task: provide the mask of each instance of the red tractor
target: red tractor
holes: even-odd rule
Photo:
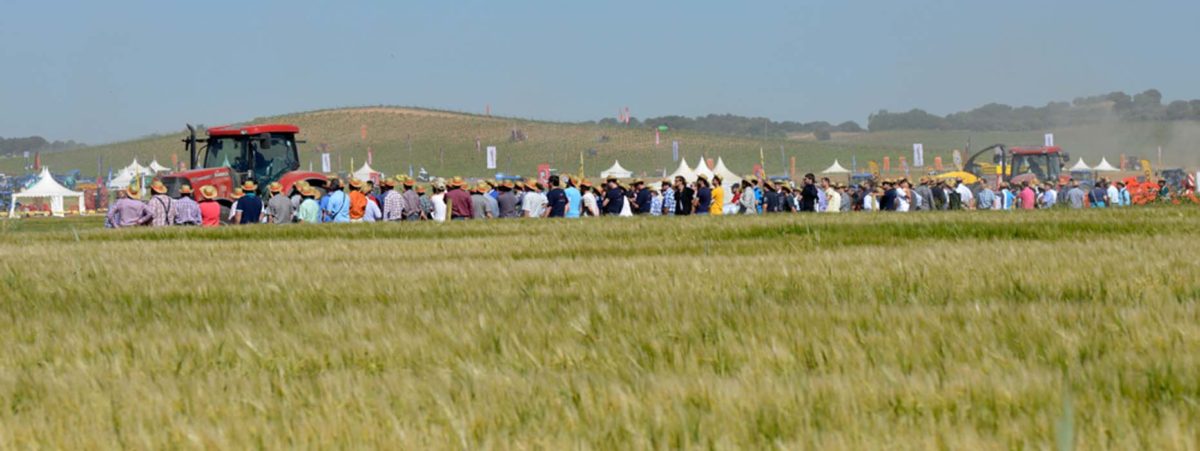
[[[218,201],[227,204],[232,202],[231,194],[234,188],[241,186],[244,181],[253,180],[258,186],[260,195],[265,194],[269,183],[280,182],[285,193],[290,193],[294,183],[305,181],[314,186],[324,187],[328,179],[321,173],[300,170],[299,155],[295,135],[299,133],[299,128],[293,125],[277,124],[214,127],[207,130],[207,139],[197,138],[195,129],[188,124],[189,135],[183,139],[190,158],[189,170],[169,174],[161,179],[168,188],[170,196],[178,195],[179,187],[185,184],[192,185],[194,196],[200,197],[200,187],[210,185],[217,187]],[[204,143],[203,148],[197,149],[197,143]]]

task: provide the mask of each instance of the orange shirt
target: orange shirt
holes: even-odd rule
[[[357,190],[351,192],[349,196],[350,200],[349,217],[352,220],[362,219],[364,215],[368,200],[365,194]]]

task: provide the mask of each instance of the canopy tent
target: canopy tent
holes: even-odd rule
[[[705,158],[701,157],[697,165],[693,170],[693,173],[697,176],[704,176],[707,180],[711,182],[714,173],[708,166]]]
[[[156,159],[149,164],[146,168],[150,170],[154,173],[170,171],[170,169],[158,163]]]
[[[633,173],[630,171],[624,168],[619,164],[619,160],[615,160],[613,165],[600,173],[600,178],[627,178],[632,177]]]
[[[829,167],[821,172],[821,174],[848,174],[851,172],[845,168],[841,165],[837,159],[835,159],[834,163]]]
[[[682,177],[690,183],[696,181],[696,175],[683,159],[680,159],[679,166],[674,172],[670,174],[667,178],[673,180],[677,177]]]
[[[1120,170],[1114,167],[1109,163],[1107,162],[1106,158],[1102,158],[1102,161],[1096,166],[1091,169],[1098,172],[1116,172]]]
[[[1083,171],[1089,171],[1093,169],[1084,162],[1082,158],[1080,158],[1075,165],[1070,168],[1068,172]]]
[[[51,211],[54,216],[60,217],[64,216],[63,197],[69,197],[76,198],[81,211],[85,208],[84,193],[70,190],[63,186],[53,179],[47,168],[43,166],[39,179],[33,186],[21,192],[13,194],[10,204],[9,218],[16,217],[16,206],[19,199],[49,198],[51,202]]]
[[[128,166],[118,171],[117,176],[108,181],[107,186],[110,189],[120,189],[130,186],[139,177],[153,176],[154,170],[149,167],[140,165],[136,159]]]
[[[375,170],[368,163],[364,163],[362,167],[352,173],[353,178],[364,181],[371,180],[376,180],[382,177],[382,173]]]
[[[722,159],[719,156],[712,173],[721,177],[723,182],[723,186],[733,186],[741,183],[742,179],[738,175],[727,168]]]

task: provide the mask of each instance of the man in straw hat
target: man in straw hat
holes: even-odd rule
[[[374,195],[372,195],[373,183],[369,182],[365,182],[359,190],[362,192],[366,199],[366,202],[362,222],[375,222],[380,220],[383,218],[382,211],[378,202]]]
[[[179,192],[179,196],[174,203],[174,225],[195,226],[202,224],[202,216],[198,205],[193,198],[193,191],[190,185],[185,184],[180,187]]]
[[[159,180],[155,180],[151,183],[150,188],[152,195],[147,204],[152,216],[151,226],[156,227],[162,227],[172,225],[175,218],[173,205],[175,201],[167,195],[168,188]]]
[[[147,206],[139,200],[140,196],[139,188],[135,185],[131,185],[123,191],[123,196],[114,203],[108,212],[106,220],[106,226],[114,228],[134,227],[147,224],[153,220],[153,216]]]
[[[490,197],[485,194],[490,190],[486,183],[481,182],[471,189],[470,194],[472,205],[472,219],[487,219],[494,218],[489,209],[485,198]]]
[[[382,195],[382,220],[387,221],[399,221],[403,219],[403,211],[405,204],[402,194],[394,190],[398,184],[397,180],[389,178],[381,181],[380,187]]]
[[[403,200],[403,206],[401,214],[404,220],[411,221],[416,221],[422,219],[422,211],[420,194],[416,191],[415,181],[411,178],[400,176],[403,177],[400,181],[404,191],[401,196]]]
[[[287,224],[292,222],[294,214],[291,199],[284,195],[282,185],[276,181],[267,186],[271,196],[267,202],[265,212],[269,223],[276,224]]]
[[[322,211],[322,222],[327,222],[346,223],[350,222],[349,212],[350,204],[348,197],[342,190],[341,181],[335,178],[330,180],[328,187],[328,191],[322,201],[323,206]]]
[[[506,180],[498,186],[499,195],[497,196],[498,218],[515,218],[519,217],[517,205],[518,204],[516,195],[513,192],[514,185],[511,181]]]
[[[353,178],[349,182],[350,188],[347,193],[349,198],[349,221],[353,223],[362,222],[368,202],[367,195],[362,191],[365,185],[363,181]]]
[[[580,215],[585,215],[593,217],[599,216],[599,206],[595,191],[589,181],[585,179],[580,182],[582,211]]]
[[[466,190],[466,183],[464,179],[458,176],[454,176],[448,184],[448,190],[444,196],[449,219],[454,220],[465,220],[470,219],[473,215],[473,205],[470,194]]]
[[[316,224],[321,222],[321,212],[319,204],[317,200],[320,196],[319,191],[315,188],[307,185],[303,187],[299,193],[302,199],[296,215],[299,222],[310,224]]]
[[[262,217],[263,207],[263,203],[256,193],[257,187],[256,183],[250,180],[246,180],[242,186],[243,196],[238,198],[234,206],[234,218],[233,223],[242,225],[255,224],[259,223]]]
[[[218,191],[216,187],[211,185],[207,185],[200,188],[201,200],[198,207],[200,214],[202,227],[215,227],[219,226],[222,218],[221,206],[216,200],[218,195]]]
[[[565,216],[567,218],[579,218],[582,214],[582,195],[580,191],[577,187],[577,180],[573,177],[568,177],[566,181],[567,187],[563,190],[567,200],[568,204]]]
[[[548,203],[545,195],[541,193],[542,185],[534,180],[529,180],[526,184],[526,192],[521,201],[523,216],[531,218],[540,218],[545,217],[548,212]]]

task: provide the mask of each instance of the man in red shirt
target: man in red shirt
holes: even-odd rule
[[[462,178],[455,176],[449,184],[451,189],[446,193],[445,197],[452,220],[463,220],[470,219],[473,214],[473,209],[472,200],[470,194],[465,191],[464,187],[466,183]]]

